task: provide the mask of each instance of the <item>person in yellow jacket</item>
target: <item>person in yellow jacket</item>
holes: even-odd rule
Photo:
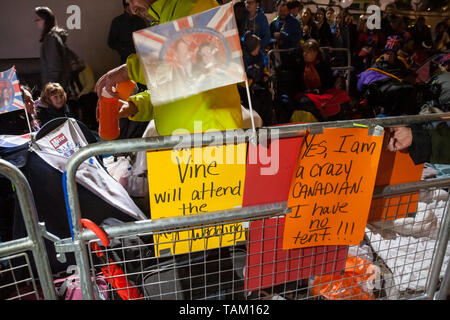
[[[170,135],[176,130],[182,129],[194,133],[194,121],[202,121],[202,131],[213,129],[218,130],[224,130],[244,128],[239,92],[235,84],[199,93],[176,101],[154,107],[151,102],[151,97],[148,91],[133,96],[128,99],[128,103],[123,106],[119,114],[120,117],[126,117],[134,121],[149,121],[154,119],[157,131],[161,135]],[[216,0],[127,0],[133,13],[142,17],[148,21],[155,21],[160,24],[205,11],[218,6]],[[103,86],[111,94],[115,95],[111,90],[117,83],[131,79],[142,84],[146,83],[143,71],[137,55],[133,54],[128,57],[127,63],[108,72],[99,79],[96,85],[96,92],[100,98]]]

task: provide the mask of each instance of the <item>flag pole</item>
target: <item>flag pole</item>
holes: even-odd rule
[[[248,100],[249,105],[250,113],[252,128],[252,135],[250,138],[250,142],[253,142],[256,146],[257,144],[257,137],[255,125],[254,121],[252,104],[250,92],[248,83],[248,79],[245,80],[245,81]]]
[[[32,133],[32,131],[31,127],[28,113],[26,107],[24,109],[26,117],[29,130],[31,136]]]

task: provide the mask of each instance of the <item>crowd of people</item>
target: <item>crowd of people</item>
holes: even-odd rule
[[[260,0],[242,0],[233,4],[242,47],[244,64],[250,84],[252,104],[265,126],[280,123],[322,121],[377,116],[381,114],[392,116],[418,113],[421,107],[415,84],[418,70],[427,59],[450,48],[450,19],[438,22],[433,31],[427,24],[422,15],[414,21],[397,15],[394,3],[386,6],[381,22],[381,29],[369,29],[366,16],[360,16],[356,25],[351,13],[338,7],[320,7],[314,12],[299,1],[276,1],[276,18],[269,22],[260,5]],[[67,60],[71,58],[65,54],[67,31],[59,27],[52,11],[46,7],[39,7],[35,9],[35,25],[41,32],[41,78],[43,86],[34,107],[28,109],[35,130],[53,118],[61,116],[70,116],[79,119],[95,132],[98,128],[96,110],[99,83],[103,83],[103,76],[96,84],[90,65],[84,64],[75,74]],[[110,48],[118,52],[122,65],[115,70],[115,74],[128,79],[128,73],[124,75],[123,66],[130,66],[129,56],[136,56],[131,33],[149,25],[148,15],[139,14],[142,10],[134,11],[127,0],[122,0],[124,13],[113,20],[107,41]],[[141,129],[121,136],[121,138],[135,137],[142,133],[149,119],[134,116],[141,104],[148,102],[144,79],[138,79],[140,96],[132,98],[124,108],[122,126],[136,126]],[[238,85],[240,104],[248,109],[248,97],[244,87]],[[63,106],[58,106],[47,96],[50,92],[62,96]],[[25,96],[29,96],[29,87],[22,90]],[[444,62],[441,66],[442,72],[449,66]],[[136,3],[149,3],[154,1],[141,0]],[[222,124],[218,129],[227,129]],[[135,113],[126,112],[127,108]]]
[[[450,58],[440,61],[437,69],[425,74],[434,81],[419,87],[416,81],[420,67],[431,57],[450,50],[450,19],[441,20],[432,30],[422,15],[414,20],[397,14],[395,4],[386,5],[381,21],[381,29],[369,29],[366,15],[360,16],[357,22],[350,12],[339,7],[321,7],[314,11],[297,0],[279,0],[276,4],[276,17],[270,22],[260,6],[260,0],[243,0],[234,3],[234,10],[242,47],[244,66],[249,80],[252,105],[260,119],[259,123],[266,126],[285,123],[339,120],[369,117],[418,114],[423,104],[435,101],[443,111],[447,111],[450,103],[448,95]],[[161,20],[159,15],[153,16],[152,0],[122,1],[124,13],[112,20],[107,42],[110,48],[118,52],[122,65],[108,72],[95,83],[94,75],[88,64],[81,62],[82,66],[75,71],[66,42],[68,33],[58,25],[56,17],[50,8],[38,6],[35,10],[35,23],[40,32],[41,89],[34,100],[30,88],[22,85],[22,92],[33,130],[37,130],[51,120],[60,117],[75,117],[95,132],[98,128],[96,110],[100,87],[106,86],[107,90],[120,80],[129,80],[134,74],[140,92],[129,99],[120,112],[122,133],[120,138],[140,137],[150,120],[154,119],[161,134],[170,134],[175,127],[191,129],[190,115],[200,114],[218,129],[232,129],[244,126],[242,107],[249,108],[247,92],[243,85],[225,87],[176,101],[160,108],[152,107],[132,39],[132,33],[149,25],[152,21]],[[183,104],[183,110],[188,110],[186,102],[194,108],[204,109],[174,118],[172,110]],[[213,104],[223,105],[227,111],[219,115],[209,112]],[[216,1],[211,0],[203,3],[204,9],[216,6]],[[439,91],[432,84],[439,83]]]
[[[277,1],[277,17],[272,22],[265,19],[259,0],[248,0],[235,3],[236,18],[243,45],[244,59],[248,77],[253,83],[252,91],[255,101],[255,108],[264,120],[271,117],[265,114],[272,112],[272,121],[264,121],[264,125],[297,121],[305,122],[364,117],[374,117],[382,114],[390,116],[419,113],[422,102],[417,94],[416,80],[419,68],[431,57],[450,49],[449,33],[450,29],[450,19],[445,19],[437,24],[433,30],[427,25],[424,17],[420,16],[415,20],[397,14],[395,4],[387,4],[381,20],[381,29],[368,29],[368,16],[362,15],[357,19],[347,10],[336,7],[321,7],[314,12],[299,1]],[[336,109],[336,99],[331,99],[333,112],[324,113],[313,100],[322,98],[310,94],[324,95],[330,89],[340,97],[338,100],[346,104]],[[258,102],[261,95],[258,91],[264,86],[268,91],[270,82],[272,84],[273,108]],[[255,60],[250,52],[255,48],[255,36],[260,39],[258,46],[261,58]],[[293,116],[300,111],[308,110],[306,119]],[[444,72],[448,65],[448,59],[440,65],[440,72]],[[307,62],[312,51],[315,59]],[[338,71],[334,67],[344,67],[344,71]],[[341,92],[336,89],[345,90],[348,96]],[[255,73],[254,69],[267,71]],[[241,94],[245,103],[246,97]]]
[[[424,104],[437,103],[442,111],[447,111],[450,103],[448,93],[450,60],[447,56],[433,71],[426,74],[432,81],[420,87],[416,81],[419,69],[430,57],[450,50],[450,19],[444,19],[431,29],[422,15],[414,20],[397,14],[395,4],[386,5],[381,21],[381,29],[369,29],[366,15],[360,16],[357,22],[350,12],[337,6],[319,7],[315,11],[296,0],[279,0],[276,4],[276,17],[270,22],[260,6],[260,0],[242,0],[234,3],[234,10],[242,48],[244,66],[249,80],[251,104],[263,126],[286,123],[327,121],[370,117],[418,114]],[[175,129],[185,128],[192,132],[192,116],[201,114],[201,118],[211,124],[211,129],[231,129],[245,127],[245,109],[250,108],[246,88],[241,84],[223,87],[156,107],[152,105],[132,39],[132,33],[157,21],[162,24],[160,14],[152,6],[154,0],[122,1],[124,13],[113,19],[106,43],[119,54],[121,65],[105,74],[96,83],[91,68],[83,61],[74,61],[81,65],[75,70],[72,54],[66,43],[68,32],[58,25],[55,15],[49,7],[35,7],[35,23],[40,32],[41,90],[35,96],[27,86],[21,86],[32,129],[37,130],[51,120],[60,117],[73,117],[81,121],[94,132],[99,128],[96,116],[97,101],[104,86],[109,92],[116,83],[134,78],[138,85],[138,94],[133,96],[124,104],[120,113],[122,133],[120,139],[141,136],[150,120],[154,118],[159,134],[170,134]],[[216,6],[216,0],[209,0],[196,5],[194,13],[189,5],[183,14],[191,14]],[[170,21],[180,17],[167,13],[166,21]],[[218,113],[218,106],[223,106],[222,112]],[[179,108],[186,112],[179,115]]]
[[[414,20],[397,14],[395,4],[386,5],[381,21],[381,29],[369,29],[366,15],[360,16],[355,25],[355,18],[349,11],[336,6],[318,7],[316,11],[296,0],[279,0],[276,4],[276,17],[270,22],[260,6],[260,0],[242,0],[234,3],[234,10],[242,48],[244,65],[249,81],[252,106],[257,113],[257,124],[267,126],[285,123],[312,122],[410,114],[418,114],[423,104],[437,103],[443,112],[449,108],[449,57],[439,62],[437,69],[425,74],[433,81],[419,87],[416,81],[420,67],[431,57],[450,50],[450,19],[441,20],[432,30],[422,15]],[[132,33],[160,19],[159,13],[154,16],[153,0],[122,1],[124,13],[113,19],[106,43],[119,54],[121,65],[105,74],[96,83],[91,68],[83,61],[75,61],[81,65],[76,71],[66,43],[68,32],[58,25],[55,15],[49,7],[35,7],[35,23],[40,32],[41,89],[37,94],[25,85],[21,88],[33,130],[37,130],[51,120],[60,117],[73,117],[81,121],[95,133],[99,128],[96,117],[97,101],[102,87],[109,90],[118,82],[135,77],[140,92],[124,104],[120,113],[121,138],[141,137],[150,120],[154,119],[160,134],[169,134],[176,128],[192,129],[191,115],[202,115],[202,120],[208,119],[215,129],[231,129],[245,127],[249,106],[247,91],[243,84],[238,84],[236,92],[233,86],[228,86],[173,102],[158,108],[152,106],[132,39]],[[200,6],[202,10],[216,6],[216,0],[209,0]],[[173,118],[173,111],[181,105],[187,113]],[[217,113],[217,105],[222,105],[227,112]],[[191,113],[185,105],[192,105],[197,111]]]

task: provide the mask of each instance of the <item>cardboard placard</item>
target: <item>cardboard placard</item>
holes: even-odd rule
[[[265,219],[250,222],[248,234],[248,242],[246,266],[245,289],[248,291],[258,290],[277,285],[282,283],[304,279],[318,275],[338,272],[344,268],[348,246],[324,246],[308,248],[285,250],[282,249],[283,235],[285,220],[284,216],[275,218]]]
[[[293,211],[287,215],[284,232],[283,249],[289,249],[325,245],[358,245],[363,238],[369,212],[383,139],[383,131],[382,127],[376,127],[369,136],[369,128],[329,129],[324,129],[323,134],[311,134],[306,136],[301,149],[289,192],[288,206]]]
[[[299,152],[303,141],[303,137],[295,137],[293,138],[286,138],[270,141],[269,145],[258,144],[256,147],[253,143],[248,145],[248,157],[247,161],[243,207],[287,201],[292,175],[294,171]],[[252,154],[257,156],[257,161],[253,161],[249,158]],[[277,173],[271,174],[274,170],[269,170],[269,168],[275,168]]]
[[[153,151],[147,152],[151,217],[152,219],[165,218],[186,215],[204,214],[208,212],[242,207],[244,188],[247,144],[237,144],[177,150]],[[172,255],[232,245],[240,241],[245,241],[245,233],[240,222],[235,224],[211,226],[155,235],[156,249],[156,255],[170,251]]]
[[[421,180],[424,164],[415,165],[407,151],[402,151],[392,152],[383,148],[380,158],[380,162],[375,183],[375,187],[382,187],[386,186],[419,181]],[[368,221],[371,222],[383,221],[404,218],[410,213],[416,212],[419,198],[419,193],[415,193],[399,196],[392,196],[373,199],[369,216]]]

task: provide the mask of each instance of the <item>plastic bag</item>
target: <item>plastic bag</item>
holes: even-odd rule
[[[346,265],[342,273],[336,274],[323,275],[315,277],[312,282],[311,288],[312,292],[315,297],[322,297],[329,300],[374,300],[375,298],[373,292],[377,278],[380,272],[378,267],[359,257],[347,255]]]
[[[122,179],[125,175],[126,176],[130,175],[129,170],[128,170],[131,166],[130,160],[126,157],[119,157],[115,159],[113,158],[115,157],[108,157],[104,163],[105,165],[109,174],[118,182],[122,184],[122,186],[126,187],[126,182]]]
[[[135,197],[144,197],[148,196],[149,189],[148,188],[148,182],[147,175],[143,173],[139,175],[135,174],[131,174],[128,178],[127,184],[126,188],[130,196]]]

